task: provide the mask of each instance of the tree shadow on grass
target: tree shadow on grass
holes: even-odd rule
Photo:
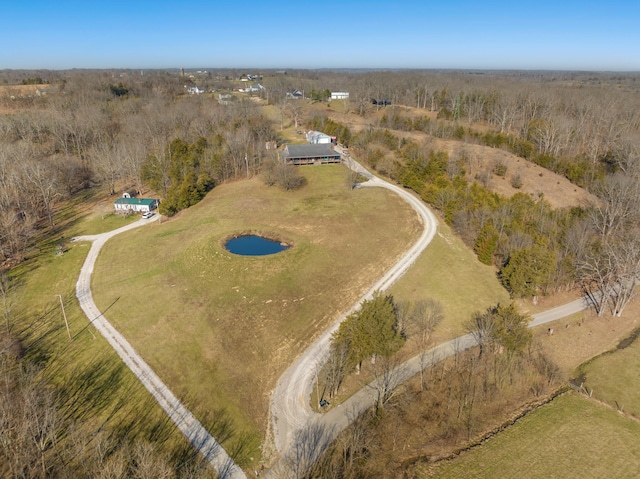
[[[247,466],[252,462],[255,455],[259,454],[260,438],[255,435],[245,431],[240,430],[235,422],[224,408],[209,410],[205,410],[194,401],[187,398],[183,402],[211,436],[222,446],[227,454],[232,458],[234,462],[240,466]],[[175,451],[178,453],[186,453],[186,456],[175,456],[175,459],[179,461],[189,459],[196,449],[190,448],[192,450],[180,451]],[[193,445],[198,448],[198,443]]]
[[[60,316],[60,308],[55,308],[50,305],[46,305],[42,313],[33,316],[30,321],[22,321],[15,331],[16,336],[20,338],[25,348],[25,359],[39,367],[43,368],[47,366],[55,355],[54,344],[64,342],[61,335],[66,335],[65,325]]]

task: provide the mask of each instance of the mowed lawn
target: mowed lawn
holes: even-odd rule
[[[416,471],[419,478],[494,479],[525,478],[529,479],[572,478],[592,479],[607,478],[637,478],[640,467],[640,449],[637,444],[640,433],[640,423],[625,417],[610,409],[575,393],[571,392],[563,395],[526,416],[514,425],[482,445],[462,454],[455,459],[430,466],[419,466]]]
[[[107,318],[123,333],[166,383],[196,413],[226,410],[236,429],[262,439],[266,430],[270,394],[279,376],[318,334],[336,320],[416,239],[422,229],[416,214],[407,204],[385,189],[367,188],[352,190],[347,187],[347,169],[339,164],[300,168],[309,183],[296,193],[265,186],[259,178],[218,186],[199,204],[162,223],[157,222],[111,239],[97,261],[92,284],[94,299]],[[243,257],[230,254],[222,246],[227,236],[246,231],[259,232],[293,244],[286,252],[264,257]]]

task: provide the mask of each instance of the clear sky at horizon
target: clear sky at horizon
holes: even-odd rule
[[[144,1],[12,1],[4,5],[0,11],[0,69],[141,68],[422,68],[640,71],[640,0],[585,1],[541,0],[536,2],[444,0],[438,2],[402,0],[396,2],[355,0],[312,2],[201,1],[176,2],[171,0]]]

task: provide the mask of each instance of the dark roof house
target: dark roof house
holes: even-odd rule
[[[341,154],[332,149],[329,144],[306,144],[302,145],[288,145],[280,153],[280,157],[287,163],[296,165],[311,164],[337,163],[341,162]]]

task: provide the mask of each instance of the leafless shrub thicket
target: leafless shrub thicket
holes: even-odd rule
[[[481,355],[475,350],[460,352],[448,361],[436,364],[426,370],[422,380],[417,379],[400,389],[383,410],[361,416],[330,446],[327,452],[304,477],[315,478],[327,477],[362,478],[379,477],[383,469],[387,477],[401,477],[406,471],[406,464],[419,460],[431,460],[448,455],[509,420],[513,411],[519,411],[556,390],[562,382],[558,368],[534,343],[513,355],[501,349],[487,350]]]

